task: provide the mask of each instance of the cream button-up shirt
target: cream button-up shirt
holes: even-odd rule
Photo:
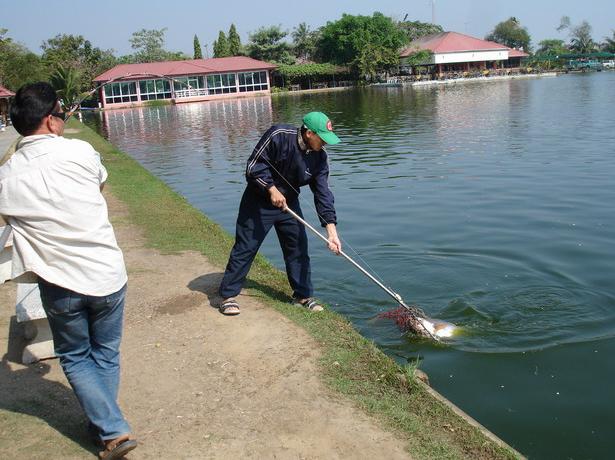
[[[103,296],[111,294],[121,289],[128,279],[122,253],[117,244],[113,229],[109,221],[106,202],[101,192],[101,186],[107,178],[107,173],[98,154],[89,143],[79,140],[71,140],[51,134],[26,136],[19,144],[18,149],[7,163],[0,167],[0,213],[13,228],[13,254],[12,279],[34,273],[49,282],[84,295]]]

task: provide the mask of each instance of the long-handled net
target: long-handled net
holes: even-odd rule
[[[389,312],[382,313],[380,317],[393,319],[403,332],[410,332],[417,335],[437,341],[442,337],[450,337],[454,328],[452,324],[439,321],[428,318],[420,308],[407,305],[399,295],[384,285],[363,267],[342,251],[338,254],[342,256],[399,303],[400,306],[396,309]],[[296,213],[287,207],[285,211],[292,215],[296,219],[321,239],[327,243],[328,239]]]
[[[453,324],[440,320],[428,318],[419,307],[413,306],[416,311],[420,312],[420,316],[414,314],[403,306],[400,306],[394,309],[380,313],[377,317],[380,318],[393,320],[399,329],[405,333],[410,333],[431,338],[438,340],[442,338],[448,338],[454,335],[456,328]],[[426,331],[428,334],[423,333]]]

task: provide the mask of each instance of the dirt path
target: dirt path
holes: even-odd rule
[[[242,312],[238,317],[223,317],[211,305],[217,301],[215,291],[222,274],[198,254],[162,255],[145,247],[139,230],[129,224],[124,205],[107,193],[112,219],[120,245],[124,251],[129,274],[129,287],[122,355],[121,404],[142,445],[127,458],[149,458],[258,458],[303,459],[367,458],[408,459],[403,443],[353,406],[326,388],[319,379],[316,361],[320,352],[314,340],[284,317],[247,296],[241,296]],[[0,458],[28,458],[25,445],[44,455],[29,458],[73,457],[72,451],[59,452],[68,437],[73,449],[79,444],[75,458],[91,458],[85,449],[90,449],[82,426],[83,420],[56,360],[27,367],[12,362],[10,351],[2,361],[0,384],[0,421],[8,420],[0,431]],[[10,316],[14,314],[14,286],[10,284],[0,287],[1,314],[0,327],[8,326]],[[10,427],[11,416],[19,418],[18,437]],[[1,345],[6,349],[8,335],[3,330],[0,334]],[[21,429],[22,419],[33,425],[31,430]]]

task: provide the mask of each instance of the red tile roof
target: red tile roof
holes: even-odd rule
[[[102,82],[117,79],[134,79],[140,76],[155,76],[160,75],[172,77],[191,75],[201,75],[217,73],[275,69],[276,65],[243,56],[232,57],[188,60],[176,61],[170,61],[135,64],[120,64],[96,77],[93,81]]]
[[[517,49],[510,48],[509,51],[509,58],[514,58],[521,57],[521,58],[530,56],[529,55],[529,54]]]
[[[13,92],[0,85],[0,97],[4,97],[3,98],[7,97],[11,97],[15,95]]]
[[[460,52],[483,51],[506,50],[509,48],[494,42],[483,40],[459,33],[455,32],[442,32],[421,37],[411,43],[409,47],[405,48],[400,54],[401,57],[407,57],[419,50],[430,50],[435,54]]]

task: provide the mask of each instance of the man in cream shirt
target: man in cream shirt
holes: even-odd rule
[[[127,277],[122,252],[118,246],[109,219],[105,200],[101,192],[107,175],[98,153],[87,142],[63,138],[65,114],[51,85],[42,82],[23,86],[16,94],[11,109],[11,120],[16,130],[24,136],[12,158],[0,168],[0,213],[12,227],[14,240],[13,279],[33,274],[37,277],[42,301],[53,334],[55,350],[66,376],[90,422],[90,429],[104,447],[100,455],[104,459],[120,458],[137,445],[117,403],[120,372],[119,355]]]

